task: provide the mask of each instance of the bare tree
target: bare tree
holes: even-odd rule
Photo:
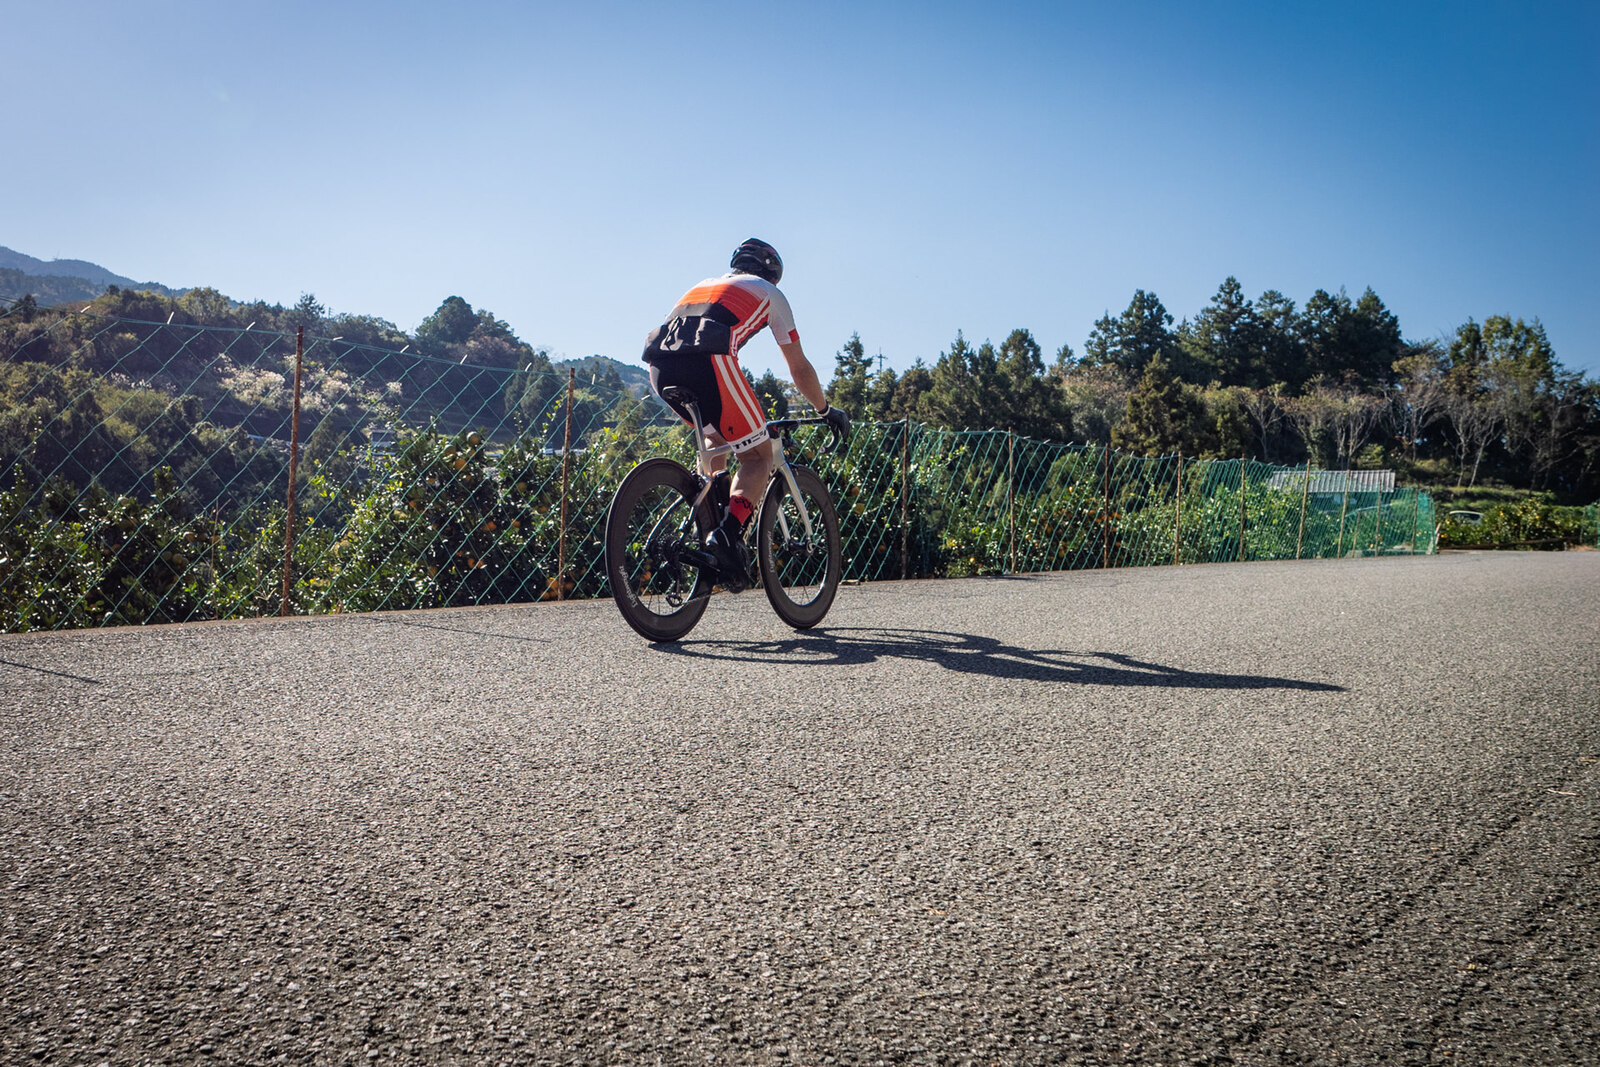
[[[1273,440],[1289,417],[1284,405],[1283,386],[1280,382],[1266,389],[1244,391],[1240,393],[1240,401],[1246,413],[1255,426],[1264,462],[1275,463],[1273,456]]]
[[[1497,438],[1503,419],[1501,407],[1493,402],[1493,398],[1477,390],[1454,390],[1449,392],[1445,404],[1445,409],[1455,433],[1458,468],[1457,488],[1461,487],[1470,457],[1472,473],[1467,485],[1474,485],[1486,448]]]
[[[1445,415],[1449,395],[1446,382],[1442,348],[1436,341],[1414,346],[1410,354],[1394,363],[1398,383],[1392,396],[1390,416],[1410,462],[1416,462],[1418,445],[1427,429]]]
[[[1308,451],[1326,467],[1353,467],[1356,454],[1365,445],[1380,422],[1387,405],[1383,398],[1364,393],[1352,383],[1333,384],[1319,377],[1313,380],[1305,394],[1282,401],[1286,416],[1300,435]]]

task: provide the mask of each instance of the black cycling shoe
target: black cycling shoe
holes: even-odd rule
[[[717,562],[718,580],[729,592],[739,593],[749,586],[749,549],[744,543],[738,523],[729,515],[707,537],[706,546]]]

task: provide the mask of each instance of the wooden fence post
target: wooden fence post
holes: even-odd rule
[[[304,327],[302,323],[297,329],[291,424],[289,475],[286,506],[286,519],[280,615],[285,617],[291,614],[290,605],[292,578],[292,560],[295,536],[296,514],[296,487],[298,468],[304,345]]]

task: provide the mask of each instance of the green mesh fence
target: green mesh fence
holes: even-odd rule
[[[848,577],[865,580],[1188,563],[1432,552],[1435,526],[1431,497],[1414,489],[1383,490],[1359,472],[1316,472],[1239,460],[1211,461],[1180,457],[1134,457],[1102,447],[1049,443],[993,431],[945,431],[902,422],[858,427],[843,457],[805,457],[822,472],[840,504]]]
[[[55,312],[0,320],[0,629],[10,631],[299,613],[400,609],[607,595],[601,557],[604,516],[616,484],[642,457],[665,453],[692,464],[691,437],[657,402],[573,376],[443,361],[321,337]],[[1098,447],[1045,443],[998,431],[952,432],[901,422],[858,425],[845,451],[820,456],[821,431],[801,438],[801,459],[819,469],[840,504],[848,578],[864,580],[1104,567],[1432,551],[1434,527],[1431,499],[1412,490],[1329,491],[1331,474],[1248,462],[1133,457]]]

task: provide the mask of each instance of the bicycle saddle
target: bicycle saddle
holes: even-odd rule
[[[686,406],[698,405],[698,397],[693,391],[683,386],[670,385],[663,388],[660,394],[665,401],[675,406],[680,404]]]

